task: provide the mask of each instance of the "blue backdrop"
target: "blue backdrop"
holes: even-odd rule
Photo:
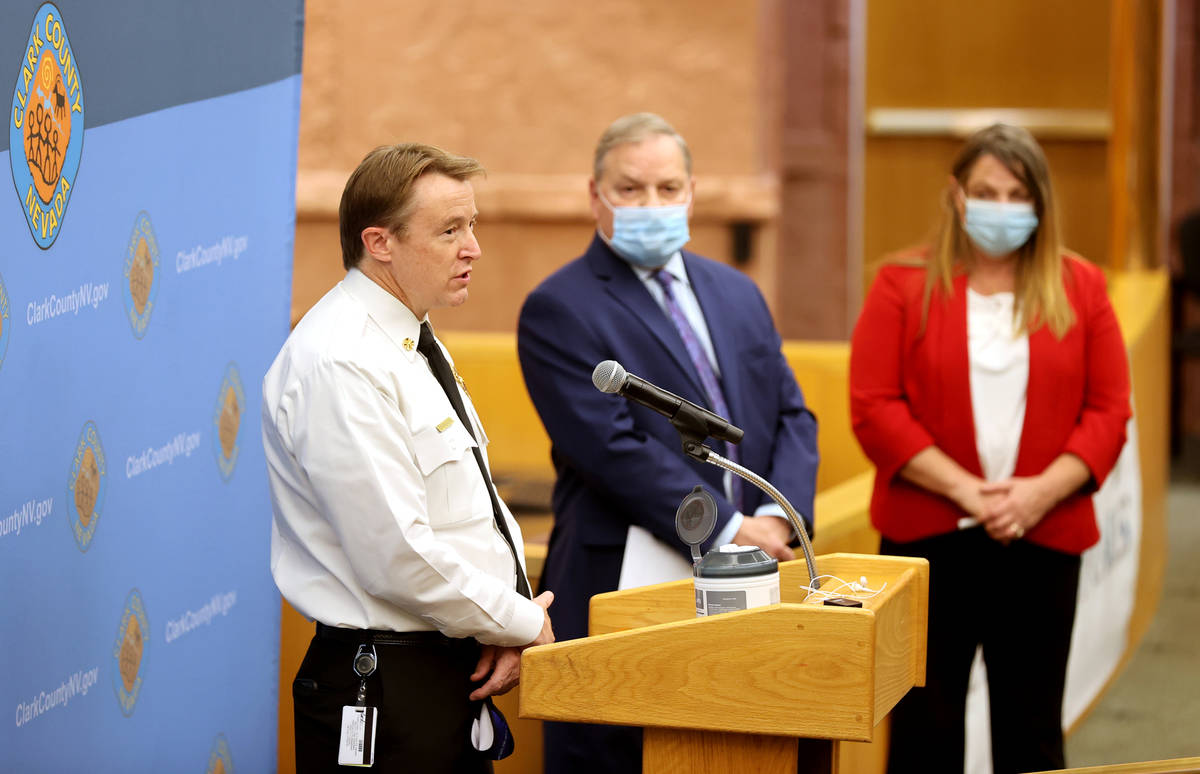
[[[0,12],[0,83],[13,83],[0,159],[14,185],[0,187],[0,705],[0,772],[267,771],[275,770],[280,601],[268,571],[270,513],[259,427],[261,378],[288,331],[303,10],[301,0],[212,1],[116,0],[109,2],[6,2]]]

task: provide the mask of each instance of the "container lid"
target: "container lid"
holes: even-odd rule
[[[778,561],[756,546],[743,546],[728,544],[708,552],[696,567],[695,574],[699,577],[743,577],[767,575],[778,571]]]
[[[718,514],[716,500],[698,484],[683,500],[676,512],[675,521],[677,534],[681,540],[696,549],[694,553],[699,557],[698,546],[710,537],[715,526]]]

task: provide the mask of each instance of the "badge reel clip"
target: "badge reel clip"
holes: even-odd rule
[[[366,685],[366,679],[373,674],[377,666],[377,655],[373,644],[360,644],[354,659],[353,665],[354,673],[360,677],[360,684],[356,700],[356,707],[365,707]]]
[[[378,660],[373,642],[359,645],[352,664],[354,672],[360,679],[355,706],[343,706],[341,729],[339,742],[338,763],[345,766],[369,767],[373,765],[375,741],[378,719],[376,707],[366,706],[367,678],[376,671]]]

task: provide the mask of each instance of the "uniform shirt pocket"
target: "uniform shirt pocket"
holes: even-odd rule
[[[436,426],[429,426],[413,435],[413,448],[417,466],[425,480],[428,517],[432,526],[439,527],[467,521],[479,515],[480,498],[486,507],[486,515],[490,515],[490,501],[472,449],[478,445],[456,417],[452,424],[440,431]]]

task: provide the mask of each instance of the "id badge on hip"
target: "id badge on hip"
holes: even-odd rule
[[[338,754],[338,765],[344,766],[371,767],[373,763],[378,715],[376,707],[366,706],[366,678],[375,671],[377,664],[377,656],[373,644],[364,644],[359,646],[353,664],[354,671],[361,679],[355,706],[343,706]]]
[[[373,765],[376,725],[376,709],[372,707],[343,706],[338,756],[338,765],[345,766],[369,767]]]

